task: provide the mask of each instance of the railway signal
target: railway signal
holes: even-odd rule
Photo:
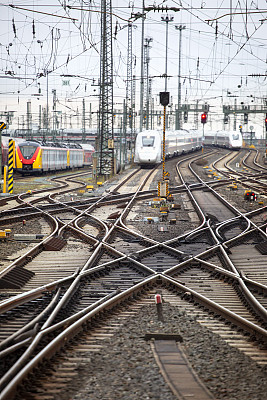
[[[245,190],[244,199],[244,200],[251,201],[256,201],[257,199],[257,195],[255,194],[256,193],[250,190],[246,191]]]
[[[207,114],[205,111],[201,116],[201,123],[204,124],[207,122]]]
[[[244,113],[244,124],[247,124],[248,122],[248,113]]]
[[[169,103],[169,94],[171,93],[167,92],[160,92],[160,104],[164,106],[167,106]]]
[[[267,114],[266,112],[265,121],[265,127],[267,133]]]

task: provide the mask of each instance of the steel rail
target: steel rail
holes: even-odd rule
[[[191,289],[181,284],[174,279],[160,274],[148,278],[123,292],[116,295],[102,304],[87,313],[67,327],[33,358],[19,370],[19,371],[9,382],[3,390],[1,394],[1,400],[11,400],[15,395],[17,387],[28,375],[36,367],[45,359],[49,359],[62,347],[82,330],[84,325],[88,324],[90,320],[100,314],[105,310],[108,310],[128,299],[133,298],[141,292],[148,289],[152,286],[162,284],[170,286],[184,292],[190,293],[191,299],[196,301],[202,304],[246,331],[262,340],[267,341],[267,331],[221,306],[211,300]],[[36,346],[45,332],[40,332],[30,347]]]

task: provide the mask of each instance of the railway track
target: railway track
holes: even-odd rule
[[[51,227],[51,234],[14,262],[0,274],[3,300],[0,304],[1,321],[0,354],[4,367],[1,381],[2,399],[21,398],[64,399],[76,379],[79,368],[83,370],[92,360],[92,355],[102,351],[102,342],[113,338],[132,314],[139,315],[144,306],[154,309],[154,295],[160,291],[165,303],[186,315],[190,314],[197,323],[217,335],[231,347],[237,348],[261,369],[267,365],[267,306],[266,261],[266,206],[247,211],[233,205],[215,189],[217,184],[226,185],[234,179],[232,170],[222,181],[204,180],[193,170],[192,165],[204,157],[222,158],[214,152],[183,157],[177,164],[177,177],[173,176],[170,182],[172,198],[165,206],[168,210],[167,214],[161,214],[158,208],[152,208],[157,193],[155,182],[161,174],[160,170],[136,170],[127,174],[123,182],[116,185],[112,184],[98,196],[84,200],[64,201],[64,195],[46,197],[44,202],[41,196],[30,202],[21,197],[24,206],[1,211],[1,224],[9,220],[19,221],[23,218],[44,218]],[[208,378],[202,377],[211,393],[218,395],[218,385],[210,388]],[[158,333],[167,330],[165,323],[153,324]],[[176,397],[173,385],[169,382],[171,389],[168,393],[170,399]],[[228,163],[233,156],[228,155]],[[173,169],[171,159],[169,168]]]

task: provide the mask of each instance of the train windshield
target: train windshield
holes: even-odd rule
[[[238,140],[239,138],[239,134],[233,134],[232,137],[233,140]]]
[[[23,157],[29,159],[27,158],[31,158],[34,154],[34,153],[36,150],[37,146],[35,145],[25,145],[21,144],[19,147]]]
[[[142,143],[143,147],[152,147],[154,145],[155,137],[153,136],[142,136]]]

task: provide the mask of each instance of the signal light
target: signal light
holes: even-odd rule
[[[205,124],[207,121],[207,113],[203,113],[201,116],[201,123]]]
[[[244,199],[250,201],[256,201],[257,199],[257,194],[256,196],[255,192],[251,191],[247,191],[246,193],[245,191]]]
[[[244,113],[244,123],[247,124],[248,122],[248,114],[246,113]]]
[[[167,92],[160,92],[160,104],[164,106],[167,106],[169,103],[169,94],[171,93]]]

